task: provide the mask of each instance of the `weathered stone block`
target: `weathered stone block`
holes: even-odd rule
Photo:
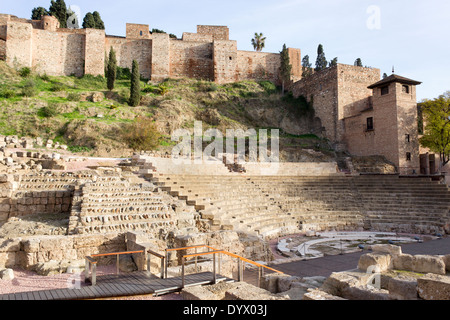
[[[7,269],[0,271],[0,279],[7,281],[13,280],[14,278],[14,273],[12,269]]]
[[[450,254],[446,255],[443,258],[443,260],[446,266],[446,271],[450,272]]]
[[[3,268],[14,267],[16,263],[16,256],[15,252],[0,252],[0,269]]]
[[[403,270],[412,271],[413,269],[413,256],[409,254],[403,254],[393,257],[393,268],[396,270]]]
[[[400,255],[402,254],[402,250],[400,246],[393,245],[387,244],[379,244],[377,245],[372,245],[371,247],[373,252],[376,253],[385,253],[393,255]]]
[[[427,300],[450,300],[450,277],[446,276],[439,275],[433,274],[428,274],[418,279],[418,293],[421,298]]]
[[[358,269],[363,271],[367,271],[370,267],[372,272],[376,271],[377,272],[382,272],[386,271],[390,269],[392,265],[391,256],[390,254],[380,253],[368,253],[361,256],[358,265]]]
[[[0,252],[15,252],[20,251],[21,245],[21,239],[19,238],[14,238],[16,239],[12,239],[2,240],[0,243]]]
[[[417,280],[410,278],[391,278],[388,284],[388,289],[391,299],[400,300],[414,300],[418,299],[417,286]]]
[[[445,264],[442,258],[443,257],[424,255],[414,255],[412,263],[412,271],[422,273],[432,273],[436,274],[445,275],[446,273]]]
[[[35,253],[39,251],[40,247],[40,239],[34,238],[30,239],[28,239],[23,241],[22,243],[23,249],[26,253]]]

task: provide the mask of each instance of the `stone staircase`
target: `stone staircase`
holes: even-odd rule
[[[234,230],[244,232],[254,232],[265,238],[275,237],[284,234],[294,233],[299,230],[295,219],[282,211],[268,194],[261,191],[249,178],[241,176],[213,176],[175,175],[155,174],[152,178],[153,182],[164,190],[194,206],[200,213],[203,219],[209,219],[211,223],[211,230]]]
[[[450,192],[447,186],[439,183],[428,178],[410,178],[386,175],[387,176],[363,176],[353,177],[353,182],[360,195],[364,210],[365,222],[372,230],[402,232],[430,234],[441,233],[450,233]]]
[[[163,230],[167,232],[176,229],[180,220],[190,220],[187,224],[191,224],[194,219],[193,215],[187,214],[181,215],[175,212],[169,200],[164,198],[165,194],[160,194],[151,183],[132,183],[118,176],[99,177],[93,182],[88,182],[81,188],[75,191],[70,223],[69,234],[104,233],[117,233],[131,231],[143,231],[157,235]]]
[[[423,178],[406,178],[395,175],[347,175],[334,173],[329,163],[319,166],[311,175],[288,175],[293,172],[303,172],[310,165],[296,164],[281,165],[281,175],[251,174],[259,170],[254,166],[245,173],[223,171],[218,163],[216,173],[208,167],[203,174],[200,167],[186,166],[179,174],[167,171],[165,166],[161,172],[158,165],[144,161],[140,168],[148,167],[147,171],[139,170],[145,177],[163,190],[195,207],[203,219],[208,219],[211,230],[228,229],[256,234],[264,238],[269,238],[311,230],[317,231],[334,230],[372,230],[432,234],[439,233],[450,233],[450,192],[446,185]]]
[[[317,231],[332,230],[358,230],[364,227],[362,210],[357,192],[352,187],[351,180],[343,176],[323,176],[309,177],[305,176],[299,177],[290,176],[282,177],[279,176],[275,177],[252,177],[253,183],[267,193],[271,195],[282,211],[289,214],[297,220],[301,226],[302,231],[311,230]]]

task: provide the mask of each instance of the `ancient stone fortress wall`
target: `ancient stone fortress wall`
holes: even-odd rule
[[[225,26],[197,26],[197,33],[183,33],[183,39],[171,39],[168,34],[156,33],[150,34],[149,25],[126,23],[126,37],[106,35],[103,30],[87,29],[60,29],[57,20],[47,15],[40,21],[22,19],[9,15],[0,15],[0,58],[5,59],[10,66],[33,68],[36,72],[51,75],[72,75],[81,76],[85,74],[104,75],[105,56],[109,53],[111,46],[115,50],[119,66],[131,69],[133,60],[137,60],[143,77],[158,82],[170,77],[175,78],[187,77],[225,83],[246,80],[270,80],[278,84],[280,60],[278,53],[238,51],[236,41],[229,40],[229,29]],[[294,81],[301,78],[301,54],[299,49],[289,48],[289,54],[292,60],[293,70],[292,75]]]
[[[312,103],[315,111],[315,115],[319,117],[324,125],[324,135],[333,142],[343,142],[345,132],[344,123],[344,118],[352,116],[370,107],[372,91],[366,87],[380,80],[380,69],[358,67],[341,64],[337,65],[315,73],[308,77],[294,83],[292,88],[294,96],[304,96],[308,101]]]
[[[387,94],[381,94],[381,87],[373,88],[373,94],[369,108],[361,111],[352,116],[345,118],[345,141],[348,149],[352,154],[361,156],[366,155],[383,155],[399,169],[401,173],[405,174],[420,173],[419,145],[417,123],[417,116],[416,89],[414,85],[408,85],[408,92],[404,92],[404,84],[397,82],[392,82],[384,86]],[[372,117],[372,128],[367,128],[367,120]],[[407,154],[410,155],[408,161]]]

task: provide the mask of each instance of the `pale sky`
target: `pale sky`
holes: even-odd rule
[[[424,82],[417,88],[417,99],[434,98],[450,89],[450,0],[430,0],[426,1],[406,0],[269,0],[226,1],[208,0],[191,1],[168,0],[149,1],[137,0],[105,1],[65,0],[66,4],[79,9],[82,20],[87,12],[99,11],[106,26],[106,34],[124,36],[126,23],[140,23],[175,34],[181,38],[183,32],[196,32],[196,25],[224,25],[230,27],[230,40],[237,40],[238,50],[254,50],[250,42],[255,32],[262,32],[267,38],[264,52],[279,52],[284,44],[289,47],[302,49],[302,56],[309,55],[311,63],[315,63],[318,45],[322,44],[328,61],[338,56],[338,63],[353,64],[357,57],[362,59],[363,65],[381,69],[381,74],[386,73],[390,75],[394,65],[396,74]],[[8,13],[24,18],[30,18],[32,9],[39,5],[48,9],[51,0],[16,0],[12,1],[0,0],[0,13]]]

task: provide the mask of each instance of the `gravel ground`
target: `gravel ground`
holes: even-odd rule
[[[62,289],[75,286],[76,285],[85,286],[83,279],[84,279],[83,275],[73,274],[63,274],[48,276],[40,276],[33,272],[21,269],[14,269],[14,280],[0,280],[0,294],[4,294],[24,292],[37,291],[52,289]],[[116,298],[104,299],[107,300],[182,300],[181,295],[177,293],[156,297],[151,296],[153,295],[146,295]],[[98,275],[115,273],[115,266],[99,266],[97,270]]]

